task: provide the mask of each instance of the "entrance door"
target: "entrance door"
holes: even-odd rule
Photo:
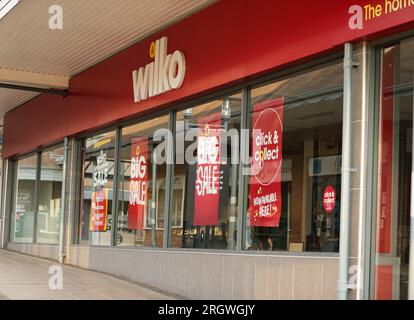
[[[414,68],[414,39],[409,39],[383,48],[381,55],[381,75],[379,119],[378,172],[377,181],[378,185],[375,224],[375,237],[373,253],[371,297],[380,300],[407,299],[408,293],[408,277],[410,225],[410,205],[411,183],[413,122],[413,90]]]

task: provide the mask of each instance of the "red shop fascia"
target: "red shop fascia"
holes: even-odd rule
[[[287,1],[263,0],[222,0],[178,23],[140,42],[73,77],[69,83],[69,96],[63,97],[43,94],[7,113],[4,119],[4,135],[3,158],[10,157],[30,152],[40,147],[59,142],[66,136],[72,136],[101,128],[129,118],[151,113],[219,89],[225,88],[290,65],[299,63],[330,52],[343,50],[343,43],[379,37],[409,29],[414,27],[414,4],[404,8],[385,13],[388,0],[320,0],[316,1],[302,0]],[[138,102],[134,101],[132,72],[154,61],[149,55],[151,44],[162,37],[168,37],[167,55],[179,50],[185,57],[185,75],[182,85],[178,88]],[[375,7],[382,4],[383,11],[381,16],[373,16],[368,6]],[[362,29],[354,29],[357,22]]]

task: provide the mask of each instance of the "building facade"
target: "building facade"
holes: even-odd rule
[[[414,40],[414,1],[340,1],[320,0],[317,5],[309,1],[246,1],[226,0],[218,2],[71,78],[67,97],[43,94],[7,113],[4,119],[4,127],[1,243],[2,247],[120,276],[189,298],[202,299],[412,299],[414,276],[409,254],[414,244],[410,234],[412,195]]]

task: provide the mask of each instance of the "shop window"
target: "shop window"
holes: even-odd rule
[[[343,74],[342,63],[338,62],[266,85],[255,88],[251,91],[250,116],[250,126],[251,130],[250,147],[251,164],[248,179],[246,230],[244,240],[244,248],[248,250],[281,251],[285,250],[294,251],[339,252],[341,174],[343,85]]]
[[[36,211],[35,208],[35,194],[37,171],[37,154],[16,161],[17,170],[16,175],[16,185],[14,197],[14,209],[12,213],[11,221],[10,240],[13,242],[28,243],[33,243],[33,235]]]
[[[408,298],[410,225],[410,207],[412,174],[413,104],[414,54],[414,39],[412,38],[400,42],[394,45],[382,48],[380,93],[379,116],[378,169],[378,178],[377,207],[375,229],[375,239],[373,247],[374,262],[372,271],[373,279],[372,297],[381,300],[404,300]]]
[[[184,204],[185,176],[175,176],[173,182],[172,199],[173,203],[172,205],[171,220],[171,224],[172,228],[183,228],[183,220]]]
[[[38,243],[46,243],[57,244],[59,241],[59,228],[61,211],[62,205],[61,201],[62,191],[63,171],[64,155],[62,146],[60,146],[51,150],[42,152],[41,159],[40,177],[39,192],[37,226],[37,236],[36,238]]]
[[[164,116],[148,121],[139,123],[122,129],[118,194],[117,245],[121,246],[162,247],[163,243],[166,190],[166,162],[161,159],[165,154],[161,147],[157,152],[157,147],[165,142],[169,121],[169,116]]]
[[[115,150],[115,131],[105,133],[82,140],[82,177],[81,190],[80,213],[80,222],[78,228],[78,238],[80,244],[99,245],[111,245],[112,213],[113,186]]]
[[[231,249],[235,249],[236,231],[238,178],[238,159],[242,96],[240,93],[177,112],[174,175],[172,194],[172,207],[170,237],[170,246],[176,248]]]

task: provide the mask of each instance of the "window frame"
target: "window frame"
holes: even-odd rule
[[[246,97],[246,111],[241,114],[246,117],[245,122],[245,128],[250,132],[249,137],[251,134],[251,117],[253,108],[253,104],[252,94],[254,90],[282,82],[285,80],[293,79],[321,69],[327,67],[338,64],[342,64],[343,58],[342,60],[339,58],[325,61],[308,68],[301,69],[296,72],[289,73],[280,77],[261,82],[254,83],[247,88]],[[244,214],[248,209],[248,197],[250,177],[248,176],[244,176],[243,191],[244,201],[242,209]],[[242,252],[247,250],[246,246],[249,229],[247,219],[244,215],[243,221],[241,223],[243,227],[243,232],[241,246]],[[299,252],[295,252],[301,255],[319,253],[319,256],[339,256],[339,237],[338,240],[338,252],[329,252],[305,251],[306,241],[303,245],[303,251]],[[333,91],[321,90],[320,94],[340,93],[344,94],[344,87],[342,82],[340,86],[329,88]],[[246,157],[250,156],[250,137],[246,140],[241,142],[241,148],[247,148],[244,152]],[[314,96],[306,93],[297,97],[300,99],[285,99],[285,106],[297,100],[305,99],[306,100]],[[289,249],[290,220],[291,216],[288,216],[287,222],[288,221],[287,245]],[[278,254],[292,253],[288,249],[283,251],[284,250],[264,251],[267,252],[274,252]],[[312,219],[312,215],[301,218],[309,220],[304,222],[308,229],[309,227],[308,222]],[[342,182],[342,176],[339,174],[339,181]],[[251,250],[251,252],[263,252],[258,250]],[[291,203],[288,203],[289,211],[291,208]],[[343,131],[343,121],[340,123],[342,124],[341,131]],[[243,185],[240,181],[239,186]]]
[[[175,122],[177,113],[189,108],[194,108],[199,105],[237,93],[242,92],[241,129],[249,129],[249,112],[251,108],[251,101],[250,97],[252,89],[306,73],[334,63],[342,62],[344,54],[342,47],[331,51],[321,57],[314,58],[298,64],[286,67],[249,81],[209,93],[205,95],[191,99],[184,99],[164,109],[160,108],[150,114],[139,115],[95,131],[93,129],[75,137],[78,148],[76,171],[78,176],[75,183],[77,191],[75,199],[81,195],[79,188],[81,182],[82,154],[81,146],[83,139],[113,130],[117,130],[116,139],[118,145],[115,156],[119,159],[122,128],[144,122],[160,116],[169,116],[169,122],[168,129],[175,135]],[[236,245],[234,250],[171,248],[170,243],[170,232],[172,219],[171,215],[172,201],[172,186],[174,175],[174,165],[167,165],[166,184],[166,202],[164,216],[164,239],[162,248],[142,247],[130,247],[126,246],[121,248],[160,250],[205,252],[217,253],[222,251],[227,252],[248,254],[281,255],[293,255],[287,251],[246,251],[243,245],[247,230],[247,224],[245,220],[245,214],[247,206],[248,179],[243,175],[243,166],[238,167],[239,187],[237,198],[237,219],[236,223],[237,233]],[[77,233],[80,216],[79,202],[75,207],[74,218],[74,223],[71,231],[73,236],[72,245],[84,246],[79,241]],[[302,256],[337,257],[339,253],[325,252],[307,252],[295,252],[293,254]],[[249,155],[249,149],[250,139],[240,136],[240,157]],[[117,160],[118,168],[114,173],[114,180],[118,179],[119,169],[119,161]],[[115,240],[117,228],[112,227],[112,239]],[[176,141],[172,141],[170,150],[174,153]],[[112,201],[116,206],[112,212],[117,212],[118,201]],[[112,240],[110,247],[116,247],[116,243]],[[114,188],[114,193],[118,194],[118,188]],[[113,218],[112,224],[116,223]],[[74,201],[80,202],[78,199]],[[101,248],[106,246],[98,246]]]
[[[83,209],[84,179],[84,166],[86,150],[86,140],[90,138],[111,132],[115,132],[114,149],[113,171],[114,171],[112,179],[113,188],[112,193],[112,204],[111,209],[114,214],[115,203],[118,198],[118,188],[114,188],[116,181],[118,183],[120,166],[119,159],[119,146],[120,144],[119,127],[111,127],[94,132],[83,136],[75,140],[76,150],[76,165],[74,166],[76,173],[75,177],[74,190],[75,191],[73,199],[75,203],[74,208],[74,214],[73,223],[71,229],[72,240],[70,244],[74,245],[96,247],[102,248],[115,246],[113,245],[116,240],[116,236],[113,231],[117,221],[117,215],[113,214],[111,218],[110,243],[105,245],[87,244],[81,244],[80,229],[81,217],[81,213]]]
[[[58,148],[62,148],[63,152],[65,148],[65,144],[63,140],[61,143],[53,144],[55,145],[51,146],[41,149],[38,153],[38,157],[39,165],[38,169],[39,179],[37,183],[38,183],[38,190],[40,190],[41,177],[42,173],[42,160],[43,154],[54,150]],[[39,210],[39,193],[37,194],[36,217],[36,230],[35,228],[36,234],[36,244],[45,245],[58,245],[59,241],[56,243],[49,243],[39,242],[37,238],[37,233]],[[64,174],[64,170],[62,167],[62,186],[61,191],[60,189],[61,195],[64,188],[65,177]],[[61,203],[60,214],[63,214],[64,206],[63,200],[64,202],[64,200],[61,196]],[[63,163],[65,164],[67,159],[64,158],[64,152],[63,154]],[[61,229],[59,227],[58,240],[60,236],[60,231]],[[60,218],[59,219],[61,222]]]
[[[37,149],[31,152],[15,157],[11,159],[12,166],[10,168],[12,172],[11,187],[11,202],[9,216],[9,220],[8,241],[11,243],[36,245],[49,245],[58,246],[58,243],[43,243],[37,241],[37,234],[39,207],[39,191],[41,179],[42,157],[43,153],[48,152],[60,147],[64,148],[64,141],[60,141],[46,147]],[[15,222],[12,222],[15,218],[17,199],[18,178],[19,162],[20,161],[35,156],[36,156],[35,188],[34,193],[34,209],[33,232],[31,242],[16,242],[13,228],[15,228]],[[62,182],[62,191],[64,187]],[[68,161],[64,158],[64,162]]]
[[[370,70],[367,77],[372,80],[367,90],[368,94],[373,98],[368,101],[368,143],[369,149],[367,161],[369,165],[367,184],[368,195],[367,200],[367,212],[369,212],[366,218],[364,234],[365,247],[364,256],[365,262],[363,272],[364,276],[363,293],[363,299],[375,300],[375,278],[376,250],[377,242],[376,235],[378,202],[377,202],[379,182],[379,151],[380,133],[381,127],[380,123],[381,119],[379,114],[382,94],[381,90],[382,84],[382,66],[383,52],[384,48],[400,44],[401,41],[414,37],[414,30],[409,30],[398,34],[372,41],[368,45],[368,52],[372,58],[369,64]]]

